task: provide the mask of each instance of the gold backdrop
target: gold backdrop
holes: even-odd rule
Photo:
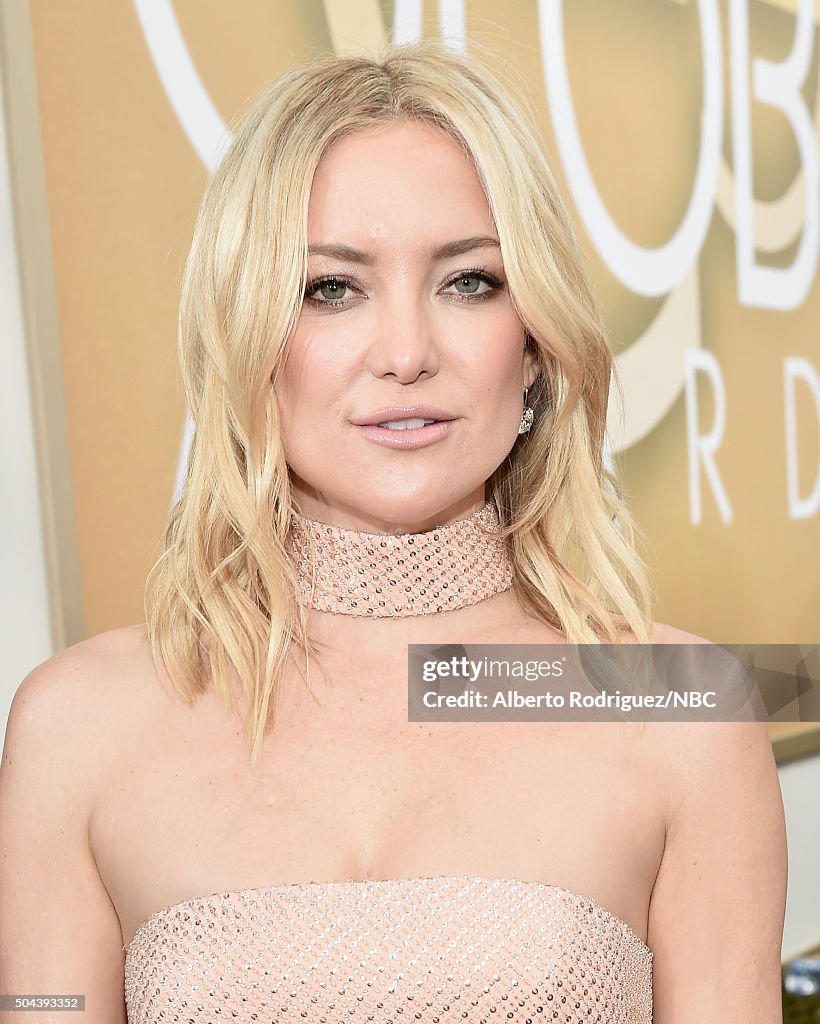
[[[424,3],[420,23],[402,31],[491,44],[526,81],[529,102],[569,200],[627,385],[626,418],[610,409],[616,461],[638,522],[647,534],[659,592],[658,618],[725,644],[818,641],[820,517],[817,507],[820,405],[816,260],[816,207],[806,200],[817,193],[817,9],[809,2],[808,55],[794,97],[806,115],[811,146],[804,152],[787,114],[757,94],[752,61],[784,62],[795,46],[799,0],[749,0],[747,59],[740,65],[738,4],[711,0],[568,0],[564,2],[476,1],[457,4]],[[25,103],[22,61],[28,58],[36,88],[59,344],[65,401],[65,424],[44,413],[43,431],[70,463],[83,626],[86,634],[142,620],[142,588],[175,487],[186,416],[175,353],[179,279],[207,173],[208,120],[228,122],[253,94],[290,65],[323,50],[363,49],[390,37],[398,5],[384,2],[144,0],[32,0],[5,8],[9,105]],[[734,142],[745,114],[750,120],[754,262],[783,275],[760,288],[746,268],[752,302],[741,295]],[[675,237],[693,205],[698,166],[709,159],[707,129],[719,152],[697,202],[703,226],[673,260],[651,253]],[[574,124],[594,190],[620,241],[609,245],[569,151]],[[807,287],[784,309],[790,270],[813,223],[815,231]],[[560,83],[548,87],[562,60],[575,117],[554,118]],[[21,26],[25,9],[31,52],[9,54],[9,23]],[[804,499],[802,518],[789,512],[788,437],[796,454],[794,497]],[[710,454],[693,459],[718,417],[726,420]],[[701,352],[701,370],[690,371],[687,429],[687,351]],[[617,256],[629,244],[642,250],[633,265]],[[35,332],[31,339],[33,360],[47,358]],[[783,379],[789,364],[799,369],[788,395]],[[66,601],[72,581],[56,579]],[[18,168],[18,196],[29,186]],[[25,134],[18,108],[15,137]],[[705,125],[707,106],[719,120]]]

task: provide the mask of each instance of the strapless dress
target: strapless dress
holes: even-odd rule
[[[129,1024],[172,1022],[298,1022],[302,1024],[411,1024],[496,1024],[538,1022],[601,1024],[652,1024],[652,951],[628,925],[589,897],[559,886],[521,880],[467,876],[441,876],[428,878],[292,883],[222,892],[188,900],[160,909],[140,925],[126,951],[125,994]]]

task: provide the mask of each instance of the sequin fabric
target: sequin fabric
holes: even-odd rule
[[[489,534],[500,526],[495,504],[488,501],[468,517],[424,533],[391,534],[369,533],[332,526],[294,514],[290,538],[296,568],[300,601],[304,606],[335,613],[376,617],[420,615],[446,612],[478,602],[512,587],[513,567],[504,541]]]
[[[398,1024],[402,1022],[488,1024],[542,1022],[601,1024],[652,1024],[652,952],[630,927],[590,898],[561,887],[511,879],[442,876],[435,878],[298,883],[223,892],[179,903],[154,913],[136,932],[126,955],[125,990],[129,1024],[158,1024],[162,1022],[299,1022],[303,1024]]]

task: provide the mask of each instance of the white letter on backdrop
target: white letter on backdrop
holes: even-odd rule
[[[805,183],[805,225],[796,257],[789,268],[781,268],[758,265],[755,261],[755,240],[753,236],[753,159],[749,86],[747,76],[749,60],[749,29],[748,0],[730,0],[730,36],[732,99],[732,127],[735,186],[736,254],[739,299],[743,305],[782,310],[793,309],[803,302],[813,282],[817,263],[818,231],[818,162],[816,138],[811,115],[800,92],[811,65],[815,25],[813,0],[798,0],[794,43],[788,58],[780,64],[756,57],[752,63],[752,98],[780,110],[791,126],[798,146]]]
[[[639,295],[658,296],[671,292],[682,281],[698,258],[712,216],[719,173],[722,137],[723,85],[720,18],[716,0],[698,0],[703,76],[703,109],[700,121],[700,149],[692,195],[685,216],[672,238],[657,249],[647,249],[632,242],[611,217],[602,199],[587,161],[575,115],[565,52],[562,0],[540,0],[538,9],[542,60],[550,112],[557,144],[579,214],[591,239],[611,273],[624,285]]]
[[[728,522],[733,518],[732,510],[713,458],[723,439],[726,425],[726,405],[724,384],[718,362],[711,352],[702,348],[690,348],[685,351],[685,398],[690,519],[692,523],[699,524],[702,520],[702,507],[699,470],[701,463],[710,483],[722,521]],[[697,385],[697,373],[700,369],[711,379],[714,407],[714,422],[708,434],[699,436]]]
[[[816,370],[807,359],[800,357],[787,357],[784,362],[784,401],[787,483],[788,513],[792,519],[808,518],[817,513],[820,508],[820,463],[813,488],[808,496],[801,498],[798,494],[799,477],[798,465],[797,420],[796,414],[795,383],[798,378],[802,379],[808,386],[814,401],[820,427],[820,378]]]

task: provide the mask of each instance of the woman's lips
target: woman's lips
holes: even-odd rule
[[[414,403],[387,407],[359,416],[351,417],[351,422],[356,425],[377,425],[396,421],[419,418],[428,420],[447,421],[457,418],[449,411],[435,405],[423,403]]]
[[[453,419],[434,422],[418,428],[402,429],[392,429],[379,426],[375,424],[355,425],[355,429],[363,433],[366,438],[374,443],[388,447],[408,449],[422,448],[435,443],[445,438],[450,432],[457,420]]]

